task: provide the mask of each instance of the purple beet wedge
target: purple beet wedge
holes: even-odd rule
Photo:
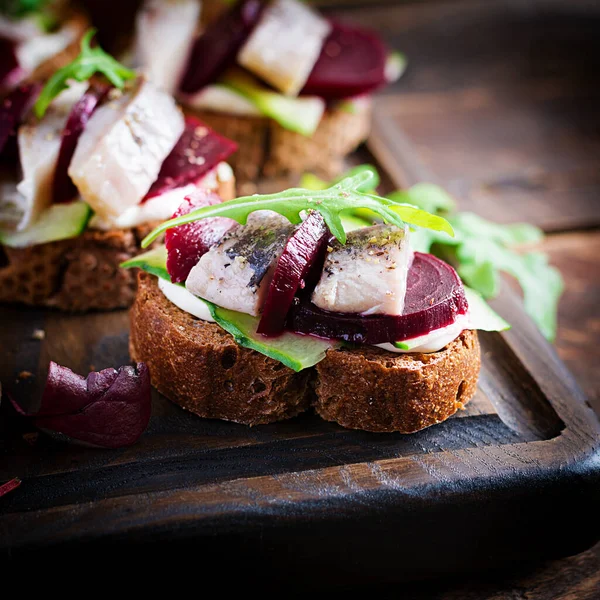
[[[233,64],[239,51],[258,21],[262,12],[263,4],[260,0],[242,0],[236,4],[213,23],[208,26],[204,32],[195,42],[179,90],[185,94],[192,94],[197,92],[207,85],[214,82],[227,68]]]
[[[387,56],[387,49],[377,34],[368,30],[353,26],[332,22],[332,30],[325,42],[320,55],[303,89],[300,94],[319,96],[327,100],[335,100],[357,96],[368,93],[387,83],[385,71]]]
[[[24,73],[22,69],[19,65],[16,53],[16,46],[14,42],[5,38],[0,38],[0,90],[10,89],[14,85],[23,77]]]
[[[37,84],[23,84],[10,92],[0,103],[0,155],[1,155],[10,137],[14,135],[17,129],[24,117],[35,101],[41,89],[41,85]]]
[[[161,195],[167,191],[192,183],[196,183],[220,162],[225,160],[237,150],[237,144],[219,134],[194,117],[186,117],[185,128],[184,132],[171,152],[164,161],[157,179],[152,185],[142,202],[154,197]]]
[[[298,333],[314,335],[325,338],[341,340],[353,343],[376,344],[405,340],[420,336],[454,323],[458,315],[467,313],[468,307],[462,282],[452,267],[434,256],[416,252],[409,273],[403,314],[399,316],[381,315],[363,316],[356,314],[330,312],[318,308],[307,299],[298,305],[292,305],[288,321],[288,328]]]
[[[52,195],[53,203],[62,203],[69,202],[77,196],[77,189],[68,175],[68,169],[74,154],[77,143],[89,119],[107,94],[111,87],[98,83],[92,83],[88,89],[72,108],[62,134],[60,148],[54,175]]]
[[[238,224],[234,220],[222,217],[216,217],[201,220],[169,229],[165,232],[165,244],[167,251],[167,270],[173,283],[184,283],[191,270],[197,263],[202,256],[230,230]],[[195,193],[187,197],[175,213],[172,218],[187,214],[197,209],[222,202],[218,195],[199,188]]]
[[[270,285],[257,332],[267,336],[276,336],[283,332],[287,315],[292,304],[297,291],[304,287],[306,279],[314,269],[321,269],[329,235],[329,231],[321,215],[317,212],[312,212],[289,239],[279,259]]]

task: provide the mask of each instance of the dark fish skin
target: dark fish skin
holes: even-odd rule
[[[293,226],[288,222],[275,225],[271,222],[263,224],[249,225],[234,231],[227,236],[228,240],[237,239],[226,251],[227,256],[233,261],[238,256],[244,258],[254,273],[249,282],[247,287],[258,287],[272,265],[274,257],[279,256],[293,230]]]

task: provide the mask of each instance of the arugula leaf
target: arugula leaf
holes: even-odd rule
[[[433,214],[455,211],[456,204],[452,196],[439,186],[429,183],[419,183],[406,190],[399,190],[391,193],[387,197],[398,202],[410,204]]]
[[[444,218],[427,213],[414,207],[398,204],[388,199],[359,191],[372,188],[373,174],[369,171],[363,171],[355,175],[343,179],[328,189],[314,191],[298,188],[289,189],[276,194],[247,196],[205,207],[163,223],[148,235],[142,242],[142,247],[146,247],[167,229],[205,218],[220,216],[231,218],[244,225],[250,213],[259,210],[271,210],[283,215],[292,223],[297,224],[301,222],[301,213],[316,209],[323,217],[330,231],[343,245],[347,240],[341,217],[342,211],[359,208],[369,209],[381,217],[384,221],[400,227],[405,223],[432,228],[453,234],[452,228]]]
[[[300,180],[300,187],[305,189],[314,190],[324,190],[338,183],[343,179],[347,177],[351,177],[364,172],[370,173],[373,179],[367,182],[368,186],[363,189],[358,189],[358,191],[368,193],[374,193],[380,182],[380,177],[375,167],[369,164],[362,164],[351,168],[343,175],[329,182],[322,179],[311,173],[307,173],[303,174]]]
[[[122,65],[98,46],[91,48],[90,43],[97,30],[89,29],[81,41],[81,51],[74,61],[54,73],[42,90],[34,106],[35,115],[39,118],[43,117],[52,100],[68,87],[68,80],[74,80],[81,82],[89,80],[95,73],[102,73],[116,88],[123,89],[125,81],[136,77],[136,73]]]

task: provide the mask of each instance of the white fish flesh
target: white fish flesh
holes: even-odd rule
[[[347,243],[343,245],[336,241],[329,246],[322,275],[312,295],[312,302],[321,309],[343,313],[399,315],[403,313],[408,273],[413,257],[408,238],[408,228],[404,229],[389,225],[377,225],[355,230],[348,234]]]
[[[68,172],[82,197],[100,218],[115,217],[142,200],[159,174],[162,163],[173,148],[184,130],[184,119],[173,98],[144,78],[140,78],[131,89],[97,109],[93,114],[79,140]]]
[[[147,0],[139,11],[136,20],[136,46],[135,50],[136,62],[155,85],[172,94],[176,92],[189,58],[190,52],[196,36],[202,3],[198,0]]]
[[[237,62],[286,95],[296,96],[305,84],[321,52],[324,41],[331,29],[329,23],[315,11],[296,0],[275,0],[266,8],[257,25],[239,53]]]
[[[235,228],[223,238],[221,242],[204,254],[190,272],[186,282],[186,288],[192,293],[221,307],[255,316],[259,315],[264,304],[277,262],[289,238],[294,231],[294,227],[285,217],[268,211],[258,211],[250,215],[245,226]]]
[[[61,143],[61,135],[73,105],[77,102],[87,88],[87,83],[74,83],[54,100],[41,120],[32,120],[18,128],[18,142],[20,161],[24,177],[17,187],[20,197],[15,199],[21,201],[18,210],[22,214],[16,230],[23,230],[38,217],[41,212],[51,204],[52,198],[52,184]]]

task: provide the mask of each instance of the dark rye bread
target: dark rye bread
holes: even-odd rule
[[[429,354],[393,354],[377,348],[364,347],[347,350],[331,350],[315,368],[296,373],[274,360],[237,345],[232,336],[215,324],[199,320],[176,307],[159,290],[156,277],[140,272],[137,296],[131,311],[130,353],[133,360],[147,362],[153,385],[169,399],[200,416],[230,420],[250,425],[273,422],[291,417],[307,409],[311,403],[322,417],[346,427],[378,432],[394,431],[411,433],[444,420],[464,406],[474,396],[480,365],[480,352],[476,331],[466,331],[440,352]]]
[[[156,277],[140,271],[138,278],[138,291],[131,310],[130,353],[133,360],[145,362],[149,367],[153,385],[164,395],[182,407],[202,417],[228,420],[249,425],[265,424],[290,418],[306,410],[309,406],[308,382],[310,371],[296,373],[275,360],[249,349],[239,346],[231,335],[215,324],[202,321],[175,307],[159,290]]]
[[[11,248],[0,245],[0,303],[20,303],[30,305],[50,307],[69,312],[84,312],[94,310],[109,310],[129,307],[134,300],[136,287],[136,270],[120,268],[119,264],[141,253],[140,242],[159,222],[128,229],[118,229],[107,231],[88,229],[81,235],[75,238],[20,248]],[[235,197],[235,179],[219,182],[216,192],[225,200]]]
[[[370,347],[329,351],[325,359],[316,366],[317,377],[315,383],[316,399],[313,406],[320,416],[329,421],[334,421],[347,428],[379,432],[392,432],[411,433],[443,421],[465,406],[475,393],[480,367],[480,349],[476,331],[465,330],[459,337],[439,352],[427,354],[394,354],[378,348]]]
[[[311,138],[285,129],[271,119],[261,117],[239,116],[191,109],[184,106],[184,111],[195,116],[223,135],[235,141],[239,146],[238,150],[229,160],[239,181],[253,181],[262,176],[271,178],[310,171],[315,172],[326,178],[331,178],[341,173],[344,167],[344,158],[357,148],[369,136],[371,121],[371,104],[368,99],[358,103],[356,113],[339,108],[327,110],[314,134]]]

